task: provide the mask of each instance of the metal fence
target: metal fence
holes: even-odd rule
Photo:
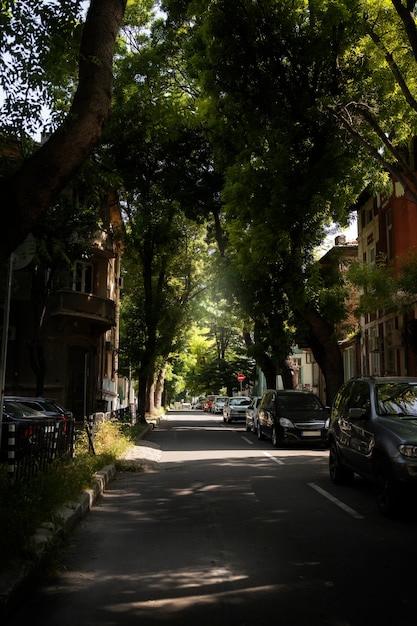
[[[72,458],[74,452],[75,436],[82,426],[79,422],[77,426],[74,419],[65,419],[53,420],[49,418],[41,421],[34,421],[7,423],[2,424],[2,441],[0,455],[0,462],[7,463],[9,477],[12,482],[33,477],[40,471],[46,471],[55,459],[64,456]],[[110,420],[132,423],[133,416],[130,407],[109,412],[98,412],[85,417],[84,426],[88,436],[90,450],[94,455],[94,437],[101,424]]]
[[[8,423],[3,423],[2,440],[2,447],[0,460],[7,463],[9,478],[13,481],[24,479],[35,476],[39,471],[47,469],[54,460],[65,455],[72,458],[74,450],[75,419],[62,419],[56,420],[46,419],[41,421],[36,421]]]
[[[100,425],[108,421],[115,421],[129,423],[133,424],[133,415],[130,407],[120,409],[107,412],[98,412],[91,414],[85,418],[85,427],[88,437],[90,451],[95,455],[94,446],[94,437],[100,427]]]

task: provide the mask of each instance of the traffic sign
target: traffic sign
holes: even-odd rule
[[[27,237],[14,251],[12,255],[12,266],[13,270],[18,270],[22,269],[28,265],[32,260],[36,251],[36,244],[34,236],[30,233]]]
[[[240,373],[237,376],[238,383],[239,382],[243,382],[245,379],[246,378],[244,374]]]

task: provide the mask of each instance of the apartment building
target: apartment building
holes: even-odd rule
[[[363,263],[372,264],[382,255],[395,264],[411,249],[417,246],[417,206],[404,192],[403,188],[398,182],[394,182],[391,196],[379,195],[364,197],[358,208],[358,257]],[[416,361],[412,348],[415,332],[415,321],[417,317],[417,303],[406,313],[378,310],[361,318],[361,335],[361,375],[417,375]]]
[[[79,419],[94,412],[116,410],[120,403],[118,388],[119,306],[121,289],[120,266],[122,247],[120,234],[123,228],[120,209],[116,194],[112,192],[102,202],[100,208],[100,227],[85,258],[75,262],[73,266],[49,294],[44,311],[40,319],[32,298],[33,264],[13,272],[13,281],[10,305],[10,321],[5,380],[5,394],[37,396],[40,378],[43,384],[43,395],[56,398]],[[42,317],[42,324],[39,345],[34,345],[34,324],[39,324]]]

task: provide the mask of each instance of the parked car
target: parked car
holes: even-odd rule
[[[417,378],[405,377],[363,377],[351,379],[340,388],[333,403],[329,431],[329,470],[331,480],[336,484],[351,484],[355,473],[373,481],[375,486],[377,503],[382,514],[391,516],[397,513],[401,504],[406,501],[403,497],[408,490],[403,489],[406,485],[417,487]],[[415,488],[411,497],[415,500]]]
[[[234,420],[245,420],[246,416],[246,410],[249,405],[251,401],[251,398],[246,396],[233,396],[226,399],[223,410],[223,422],[230,423]]]
[[[270,390],[264,392],[258,410],[258,418],[257,433],[259,439],[270,438],[274,447],[295,443],[300,444],[305,443],[327,445],[327,435],[330,413],[328,407],[324,406],[316,394],[310,391],[296,390]]]
[[[205,398],[204,396],[200,396],[197,401],[194,403],[192,408],[196,410],[203,410],[204,408]]]
[[[40,448],[45,440],[47,433],[53,431],[54,420],[45,416],[44,414],[25,405],[17,401],[4,399],[3,406],[1,447],[0,456],[0,461],[6,461],[8,457],[8,433],[9,425],[13,424],[17,427],[13,436],[14,444],[14,450],[17,458],[30,454],[35,454]]]
[[[257,433],[258,415],[258,408],[262,398],[260,396],[256,396],[252,398],[250,405],[246,409],[246,428],[247,432],[252,431],[253,433]]]
[[[57,419],[70,419],[73,417],[73,413],[63,408],[55,399],[46,397],[14,396],[5,396],[5,400],[12,402],[18,402],[44,414],[47,417],[51,417]]]
[[[215,414],[219,413],[222,414],[225,403],[227,399],[227,396],[215,396],[215,398],[212,404],[211,408],[211,412]]]
[[[211,410],[212,404],[215,398],[215,396],[213,395],[208,395],[205,400],[204,407],[204,411],[207,412],[211,412]]]
[[[56,449],[58,453],[64,453],[70,446],[70,440],[73,436],[73,424],[68,423],[69,420],[73,421],[73,413],[65,409],[54,398],[24,396],[5,396],[5,401],[12,403],[17,403],[25,406],[33,410],[42,414],[46,418],[51,419],[58,424],[56,431]]]

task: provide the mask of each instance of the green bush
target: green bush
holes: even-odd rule
[[[94,481],[94,474],[106,465],[116,462],[136,440],[144,425],[133,426],[126,423],[106,422],[101,424],[94,436],[94,455],[90,449],[86,432],[82,431],[76,439],[74,457],[70,459],[61,458],[54,461],[46,472],[39,472],[35,477],[13,483],[8,479],[7,464],[0,464],[0,563],[4,564],[14,556],[22,556],[25,552],[25,546],[38,527],[44,522],[54,521],[58,510],[65,504],[76,499],[84,489],[91,487]]]

